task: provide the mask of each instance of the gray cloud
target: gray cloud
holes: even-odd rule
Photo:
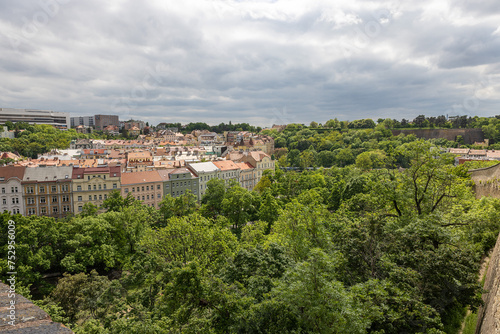
[[[425,1],[414,5],[391,1],[317,1],[310,3],[297,0],[259,1],[214,0],[210,1],[97,1],[54,0],[24,1],[4,0],[0,5],[0,71],[3,83],[0,87],[0,105],[6,107],[52,109],[82,115],[113,112],[124,118],[140,118],[153,123],[164,121],[247,122],[267,126],[273,123],[323,121],[336,117],[346,119],[390,117],[411,119],[418,115],[462,114],[488,116],[498,114],[499,90],[500,14],[493,1],[457,2],[452,6],[443,1]]]

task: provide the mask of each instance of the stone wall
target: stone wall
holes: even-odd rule
[[[484,288],[486,292],[482,296],[484,306],[480,307],[478,311],[478,319],[475,334],[500,334],[500,254],[500,234],[499,236],[494,249],[491,255],[486,276]]]
[[[480,129],[412,129],[410,130],[392,130],[392,134],[396,136],[402,133],[406,135],[413,134],[418,138],[432,139],[439,138],[444,138],[450,141],[455,141],[458,135],[462,136],[465,144],[472,144],[475,142],[484,142],[484,132]]]
[[[73,332],[62,324],[53,322],[48,314],[23,296],[16,294],[14,298],[9,298],[9,293],[10,287],[0,282],[0,333],[13,334],[26,334],[30,333],[35,334],[72,334]],[[14,313],[15,321],[13,325],[8,323],[13,320],[12,319]],[[14,302],[15,309],[11,306],[13,300]]]
[[[498,198],[500,198],[500,164],[498,164],[493,166],[469,171],[471,178],[474,182],[474,190],[476,194],[476,198],[480,198],[484,196],[488,196]]]

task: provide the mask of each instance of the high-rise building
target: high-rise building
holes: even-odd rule
[[[118,127],[120,126],[119,117],[118,115],[95,115],[94,117],[95,125],[95,129],[97,130],[101,130],[101,131],[105,128],[110,125],[114,125]]]
[[[78,117],[71,117],[71,126],[72,128],[81,125],[89,127],[94,127],[95,125],[95,116],[80,116]]]
[[[4,124],[8,121],[14,123],[21,122],[25,122],[31,124],[49,124],[54,126],[58,128],[66,129],[70,127],[70,116],[69,112],[58,112],[46,110],[20,109],[8,108],[0,108],[0,124]]]

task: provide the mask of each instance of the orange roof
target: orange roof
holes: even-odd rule
[[[471,149],[469,152],[469,155],[486,155],[486,150],[475,150]]]
[[[214,165],[215,165],[222,171],[239,169],[239,168],[233,161],[229,160],[225,160],[223,161],[213,161]]]
[[[23,180],[23,179],[25,168],[24,166],[17,166],[14,165],[10,166],[6,166],[0,167],[0,177],[4,177],[4,181],[8,181],[11,178],[15,177],[19,179],[19,180]]]
[[[255,168],[250,164],[246,162],[242,162],[238,163],[234,163],[242,170],[247,170]]]
[[[133,184],[146,183],[157,182],[161,182],[163,181],[161,177],[157,171],[146,171],[144,172],[134,172],[122,173],[121,178],[121,183],[122,185]]]
[[[141,152],[129,152],[128,155],[128,159],[135,158],[144,158],[151,157],[151,152],[143,151]]]

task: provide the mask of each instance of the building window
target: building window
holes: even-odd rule
[[[115,182],[113,185],[113,189],[117,189],[117,185]]]
[[[92,200],[92,196],[90,194],[89,196],[89,201],[91,201]]]
[[[52,210],[53,213],[56,214],[58,213],[58,207],[53,207]]]
[[[168,182],[165,186],[165,188],[169,188],[169,185]]]
[[[34,194],[34,187],[31,186],[26,188],[26,193],[32,194],[33,192]]]
[[[148,194],[147,196],[147,200],[149,200],[150,199]]]
[[[157,195],[158,200],[159,199],[161,198],[161,194],[159,192]]]
[[[32,215],[36,214],[36,209],[32,208],[29,208],[28,211],[28,215]]]
[[[16,198],[12,198],[12,204],[19,204],[19,200],[16,196]]]
[[[52,193],[57,192],[57,187],[55,186],[51,186],[51,191]]]
[[[68,185],[63,185],[61,186],[62,190],[63,191],[65,192],[68,191]]]
[[[145,200],[145,196],[143,194],[142,198],[143,202]]]
[[[149,191],[149,186],[146,186],[146,191]]]
[[[105,194],[104,197],[105,201],[107,198],[107,194]]]
[[[97,200],[97,195],[94,195],[94,200]]]
[[[125,188],[124,192],[127,193],[129,192],[128,188]]]
[[[27,199],[27,204],[34,204],[35,203],[35,199],[31,197],[30,197],[28,198]]]
[[[107,185],[105,183],[103,186],[103,189],[107,189]]]
[[[99,195],[99,200],[102,200],[102,195]]]
[[[40,199],[40,203],[43,204],[47,203],[46,202],[46,197],[41,197]]]
[[[45,187],[44,186],[40,186],[39,188],[39,192],[41,193],[45,193]]]
[[[96,190],[97,189],[96,185],[93,185],[93,189]]]
[[[82,201],[82,196],[78,196],[78,201]]]
[[[88,185],[88,190],[92,190],[92,189],[91,185]]]
[[[98,189],[101,190],[102,189],[102,185],[100,184],[99,183]]]
[[[69,206],[68,205],[64,205],[66,206],[63,206],[63,212],[69,212],[70,210]]]
[[[161,188],[161,186],[159,185],[157,185],[157,190],[160,190]]]
[[[62,200],[64,202],[68,202],[69,200],[69,196],[67,195],[63,195]]]
[[[42,214],[46,214],[47,212],[46,207],[42,207],[41,209],[40,207],[40,213]]]
[[[78,211],[80,211],[80,213],[83,209],[83,207],[82,206],[78,206]]]
[[[6,205],[7,203],[7,201],[4,197],[3,202],[3,204]]]
[[[2,193],[5,194],[6,192],[5,187],[2,187]]]
[[[142,186],[142,191],[144,191],[144,186]]]
[[[78,185],[77,187],[77,191],[81,191],[82,189],[81,185]]]
[[[18,187],[13,188],[15,189],[15,193],[18,193]]]
[[[52,198],[52,202],[55,203],[57,202],[57,196],[53,196]]]

